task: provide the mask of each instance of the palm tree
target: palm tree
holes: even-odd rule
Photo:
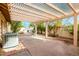
[[[38,33],[41,31],[41,35],[44,31],[45,33],[45,27],[43,22],[42,22],[37,25]]]
[[[55,22],[56,23],[52,26],[53,25],[48,25],[49,33],[50,33],[52,29],[54,32],[54,36],[56,36],[56,33],[58,29],[59,29],[62,24],[62,22],[60,21],[59,21]],[[37,27],[38,33],[43,34],[44,31],[45,33],[45,26],[43,22],[39,22],[41,23],[37,24]],[[30,27],[32,26],[33,28],[34,26],[31,22]]]
[[[73,34],[74,28],[73,30],[74,26],[75,25],[69,25],[68,32],[73,35]],[[79,35],[79,23],[78,25],[78,37]],[[78,39],[79,41],[79,36]]]
[[[23,28],[23,23],[20,21],[12,21],[11,26],[12,33],[13,31],[14,33],[19,31],[22,26]]]
[[[41,33],[45,32],[45,27],[43,22],[41,22],[37,24],[37,27],[38,33],[43,34]],[[33,30],[34,33],[35,31],[35,27],[33,23],[32,24],[31,22],[29,27],[34,27]]]
[[[58,29],[62,26],[62,21],[58,20],[58,22],[57,20],[53,26],[53,32],[54,32],[53,36],[57,36],[56,33]]]
[[[28,26],[33,28],[32,32],[34,33],[35,31],[35,27],[33,23],[29,23],[31,24]]]

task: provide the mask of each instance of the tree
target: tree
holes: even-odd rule
[[[34,27],[34,24],[32,23],[30,23],[29,27]]]
[[[54,25],[48,25],[49,34],[50,33],[52,29],[54,32],[54,36],[56,36],[56,33],[59,27],[60,28],[62,24],[62,22],[60,21],[56,21]],[[37,24],[37,28],[39,34],[40,32],[42,34],[44,31],[45,33],[45,26],[43,22],[39,22],[41,23]],[[32,24],[30,24],[30,26],[35,26]]]
[[[33,27],[32,33],[33,32],[34,34],[35,30],[35,27],[33,23],[30,23],[29,27]]]
[[[20,21],[12,21],[11,26],[12,33],[13,32],[18,32],[21,28],[22,26],[23,28],[23,23]]]
[[[48,25],[49,33],[53,28],[53,26],[52,25]]]
[[[43,22],[42,22],[37,25],[38,33],[41,31],[41,35],[44,31],[45,33],[45,27]]]
[[[37,24],[37,29],[38,33],[42,33],[41,34],[45,31],[45,27],[43,22],[41,22]],[[34,27],[33,32],[35,32],[35,27],[33,23],[32,24],[31,22],[29,27]]]
[[[69,33],[73,35],[74,27],[74,25],[70,25],[68,31]],[[79,35],[79,23],[78,25],[78,37]],[[78,39],[79,41],[79,36]]]
[[[68,30],[67,31],[71,34],[73,35],[73,28],[74,30],[73,25],[69,25]]]
[[[50,36],[51,34],[51,32],[53,28],[53,26],[49,24],[48,27],[48,31]]]
[[[53,26],[53,32],[54,32],[53,36],[56,36],[56,33],[58,29],[62,26],[62,21],[58,20],[58,22],[57,20]]]

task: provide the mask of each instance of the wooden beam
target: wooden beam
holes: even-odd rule
[[[72,16],[73,14],[73,13],[66,16],[63,16],[59,18],[52,18],[52,16],[50,15],[41,13],[34,10],[30,10],[30,9],[19,6],[18,6],[14,4],[10,7],[15,8],[17,8],[21,10],[27,11],[31,13],[35,13],[33,14],[43,17],[49,18],[48,22],[49,21],[51,21],[55,19],[61,19]],[[42,21],[46,21],[48,20],[44,20]],[[39,19],[39,21],[40,21],[40,20]]]
[[[70,17],[74,15],[72,12],[71,14],[70,14],[66,16],[64,16],[58,19],[50,19],[46,21],[47,20],[43,20],[43,22],[45,22],[49,21],[49,22],[58,20],[62,20],[62,19]],[[41,21],[36,22],[39,23]]]
[[[29,3],[30,4],[24,4],[30,6],[36,9],[44,12],[48,14],[49,15],[51,15],[56,18],[60,18],[61,17],[57,16],[50,12],[42,8],[36,6]]]
[[[32,16],[24,14],[18,12],[18,14],[14,12],[10,15],[21,15],[22,18],[22,16],[28,18],[26,17],[35,18],[44,20],[48,20],[49,19],[39,18],[41,17]]]
[[[29,18],[30,19],[36,19],[39,20],[37,19],[43,20],[44,20],[44,19],[37,17],[33,17],[28,15],[24,15],[15,13],[10,14],[13,15],[15,15],[21,17],[23,17],[27,19]]]
[[[0,6],[1,7],[6,10],[8,10],[7,5],[5,8],[4,4],[1,3]]]
[[[72,9],[75,14],[77,14],[76,10],[75,9],[71,3],[68,3],[69,7]]]
[[[37,21],[42,20],[42,19],[30,17],[31,16],[26,16],[14,14],[12,15],[11,16],[11,20],[19,21],[28,21],[33,22]],[[15,19],[16,19],[17,20],[15,20]]]
[[[66,13],[52,4],[50,3],[46,3],[47,5],[59,12],[65,16],[68,14]]]
[[[74,18],[74,33],[73,31],[74,35],[73,40],[74,38],[73,42],[74,46],[77,46],[78,42],[78,37],[77,39],[78,35],[77,37],[78,33],[77,30],[78,32],[78,26],[77,19],[77,15],[75,13]]]
[[[26,20],[23,18],[19,17],[13,18],[12,16],[11,20],[15,21],[23,21],[32,22],[36,22],[34,21],[31,19],[32,20],[28,19],[30,20]],[[19,19],[20,20],[18,20],[18,19]]]
[[[69,17],[74,16],[74,13],[72,13],[66,16],[64,16],[58,19],[50,19],[46,21],[47,20],[43,20],[43,22],[48,22],[49,20],[49,22],[58,20],[62,20]],[[37,21],[38,24],[40,21]],[[78,14],[77,13],[77,15],[78,15]]]
[[[45,13],[41,13],[30,9],[19,6],[18,6],[14,4],[9,7],[14,8],[16,8],[20,10],[29,12],[39,16],[51,19],[56,19],[54,17]]]
[[[29,16],[25,16],[13,14],[12,17],[13,19],[13,17],[18,18],[22,18],[26,20],[27,21],[32,20],[30,21],[35,20],[39,20],[36,18],[30,18]]]
[[[16,8],[12,7],[14,8],[11,8],[11,12],[15,12],[18,13],[18,12],[22,14],[29,15],[30,16],[37,17],[45,19],[49,19],[49,18],[38,15],[33,13],[26,10],[27,11],[21,10],[23,9]]]
[[[12,13],[21,14],[22,15],[35,17],[37,18],[37,17],[45,20],[46,19],[50,19],[48,18],[42,17],[37,15],[26,12],[21,11],[17,10],[11,10],[10,15]]]

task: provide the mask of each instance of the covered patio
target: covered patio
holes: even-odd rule
[[[78,42],[77,37],[78,32],[77,34],[78,28],[78,18],[77,17],[79,13],[79,7],[78,9],[79,4],[75,3],[57,3],[59,4],[55,3],[34,3],[30,4],[26,3],[27,4],[23,3],[21,4],[15,3],[13,4],[8,4],[11,17],[11,20],[20,21],[26,21],[33,22],[35,26],[35,35],[37,35],[37,24],[41,22],[42,21],[44,21],[46,24],[46,29],[45,36],[47,39],[48,35],[48,23],[52,21],[59,20],[61,20],[65,18],[73,16],[74,17],[73,21],[74,19],[74,31],[73,34],[74,32],[73,39],[73,45],[76,46],[77,46],[77,40]]]
[[[79,51],[78,44],[78,21],[79,7],[78,8],[79,4],[77,3],[9,3],[8,5],[8,9],[6,10],[8,10],[10,15],[10,19],[14,21],[25,21],[32,22],[34,24],[35,28],[35,32],[33,36],[23,35],[19,35],[19,42],[22,43],[21,46],[19,44],[20,48],[18,49],[22,48],[26,50],[22,50],[22,53],[21,50],[19,54],[19,52],[17,52],[10,54],[11,55],[17,55],[15,56],[19,55],[23,56],[24,55],[32,55],[36,56],[36,55],[40,56],[39,55],[43,56],[50,55],[50,56],[55,55],[79,55],[78,49]],[[73,21],[74,19],[74,26],[73,30],[74,28],[73,35],[74,33],[73,38],[73,44],[67,45],[65,42],[61,41],[57,38],[49,37],[48,34],[48,24],[53,21],[60,20],[64,19],[65,18],[71,17],[72,16],[74,17]],[[45,24],[45,36],[38,35],[37,32],[37,24],[41,22],[44,22]],[[18,48],[17,47],[15,51],[13,48],[14,51],[12,52],[17,51]],[[5,55],[9,55],[7,52],[7,54],[3,54]],[[4,9],[6,9],[5,6]],[[63,37],[62,39],[64,39]]]

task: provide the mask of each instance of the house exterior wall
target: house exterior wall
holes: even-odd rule
[[[0,20],[0,43],[1,41],[1,18]]]
[[[8,27],[7,23],[8,23],[1,12],[0,13],[0,43],[4,37],[3,37],[6,32],[8,32]]]

